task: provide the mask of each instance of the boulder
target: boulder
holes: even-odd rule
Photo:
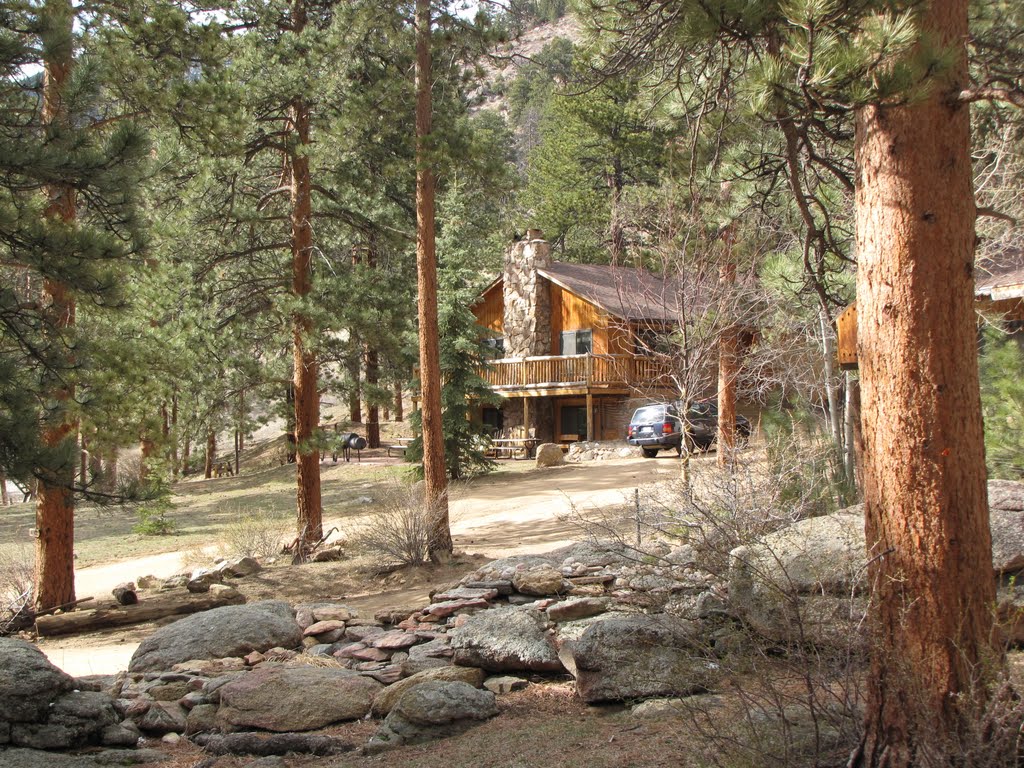
[[[221,563],[217,566],[216,570],[226,576],[230,577],[239,578],[254,574],[262,570],[261,566],[257,560],[251,557],[242,557]]]
[[[265,665],[219,688],[220,706],[217,717],[221,723],[234,728],[256,728],[278,732],[303,731],[317,729],[336,722],[360,719],[369,712],[373,700],[383,686],[379,683],[350,670],[329,667]]]
[[[802,520],[765,536],[759,543],[735,548],[730,554],[729,591],[731,599],[746,599],[752,594],[772,593],[783,595],[814,593],[823,594],[848,594],[857,579],[862,577],[866,557],[863,515],[842,512],[836,514]]]
[[[161,628],[141,643],[130,661],[129,670],[133,672],[168,670],[175,664],[191,660],[243,656],[253,651],[264,651],[277,646],[292,648],[302,644],[302,633],[295,621],[290,606],[282,601],[265,601],[247,605],[227,606],[188,616]]]
[[[698,626],[690,622],[663,614],[612,617],[594,622],[568,648],[573,658],[578,693],[583,700],[589,703],[689,694],[707,689],[718,676],[717,665],[697,642]]]
[[[988,484],[988,496],[990,508],[990,524],[992,539],[993,568],[997,574],[1013,573],[1024,569],[1024,483],[1002,480],[990,480]]]
[[[367,751],[374,752],[403,744],[419,742],[444,735],[459,727],[495,716],[498,712],[494,694],[460,681],[430,681],[406,691],[399,699],[369,744]]]
[[[518,592],[528,595],[539,596],[555,595],[566,591],[568,587],[564,582],[562,574],[559,570],[549,565],[535,567],[516,571],[513,577],[513,585]]]
[[[547,608],[546,612],[550,620],[556,622],[563,622],[581,619],[601,614],[607,610],[608,603],[607,599],[592,597],[583,597],[555,603]]]
[[[72,691],[57,698],[50,707],[45,720],[33,723],[15,723],[11,725],[10,742],[16,746],[47,750],[66,749],[102,743],[103,734],[106,728],[120,724],[121,720],[116,711],[113,699],[106,693]]]
[[[563,672],[552,637],[548,630],[544,614],[532,608],[508,606],[482,612],[468,618],[464,624],[449,633],[450,643],[454,651],[454,660],[457,665],[478,667],[495,672],[531,670],[546,672]]]
[[[560,444],[544,443],[537,446],[536,457],[536,463],[537,467],[550,467],[559,466],[565,464],[565,455]]]
[[[460,681],[479,689],[483,683],[486,674],[481,670],[476,668],[452,666],[447,666],[425,670],[405,678],[389,686],[380,692],[373,701],[372,712],[375,717],[384,717],[388,715],[401,696],[407,691],[419,685],[434,681]]]
[[[4,670],[0,676],[0,723],[24,723],[45,720],[53,701],[76,687],[75,679],[53,665],[37,647],[19,639],[0,637],[0,669]]]

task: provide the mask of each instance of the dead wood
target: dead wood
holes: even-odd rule
[[[170,616],[190,614],[228,605],[244,603],[246,598],[237,592],[217,595],[209,593],[193,594],[184,589],[139,599],[137,604],[123,606],[112,603],[94,609],[78,610],[51,616],[38,615],[35,623],[37,635],[44,636],[71,634],[152,621]]]

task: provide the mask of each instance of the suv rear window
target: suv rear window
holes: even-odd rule
[[[649,406],[637,410],[634,414],[631,423],[636,424],[651,424],[660,423],[665,420],[665,410],[664,406]]]

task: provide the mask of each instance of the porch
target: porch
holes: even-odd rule
[[[656,393],[660,390],[671,390],[670,366],[659,358],[637,355],[580,354],[572,355],[496,359],[488,362],[481,375],[491,388],[507,397],[533,397],[567,395]]]

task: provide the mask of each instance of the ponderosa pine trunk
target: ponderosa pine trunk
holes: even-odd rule
[[[454,549],[450,531],[443,435],[438,327],[438,287],[435,245],[435,178],[433,170],[432,121],[432,77],[430,0],[416,0],[415,13],[416,41],[415,83],[416,87],[416,205],[417,227],[418,321],[421,393],[421,414],[425,503],[431,515],[428,534],[428,548],[431,561],[436,562],[445,561]]]
[[[304,558],[311,545],[323,538],[320,463],[319,448],[314,444],[319,424],[318,365],[315,353],[308,348],[314,325],[301,308],[293,315],[293,383],[295,395],[295,423],[297,490],[296,520],[299,543],[297,554]],[[291,240],[293,275],[292,292],[301,303],[311,291],[311,262],[313,250],[312,209],[312,188],[307,150],[310,145],[310,115],[308,105],[300,98],[295,98],[289,108],[290,129],[300,151],[289,154],[291,177]],[[306,25],[306,11],[302,0],[295,0],[293,8],[293,32],[300,36]]]
[[[740,338],[739,329],[735,322],[736,318],[731,318],[733,322],[721,331],[718,341],[719,358],[718,363],[718,384],[717,465],[721,467],[731,465],[735,459],[736,441],[736,395],[739,370]],[[735,310],[731,298],[736,283],[737,269],[732,257],[733,232],[730,227],[724,235],[726,253],[720,269],[719,282],[723,297],[727,303],[727,312]]]
[[[214,464],[217,447],[216,431],[210,428],[207,433],[206,449],[204,471],[204,477],[210,480],[213,476]]]
[[[403,399],[404,395],[402,381],[396,381],[395,384],[394,407],[394,420],[401,423],[404,419],[404,404]]]
[[[966,79],[967,0],[934,0],[920,8],[921,32],[956,55],[952,68],[929,96],[906,106],[873,106],[859,109],[856,124],[856,192],[858,335],[864,452],[863,474],[874,652],[864,739],[849,765],[894,768],[956,764],[955,741],[967,733],[985,699],[984,684],[997,667],[998,654],[992,643],[994,592],[973,300],[975,223],[968,108],[954,101]]]
[[[35,585],[37,610],[45,610],[73,602],[75,598],[73,554],[74,542],[74,442],[78,427],[65,405],[74,395],[73,387],[63,383],[63,376],[53,376],[48,384],[47,399],[55,404],[44,416],[42,437],[47,446],[63,448],[64,464],[41,471],[37,488]],[[73,63],[72,29],[73,9],[69,0],[48,0],[42,10],[48,17],[52,36],[45,43],[44,60],[42,118],[47,130],[70,124],[64,93]],[[75,302],[67,285],[49,279],[44,281],[43,300],[49,328],[57,345],[75,324]],[[76,198],[73,188],[65,184],[53,184],[45,189],[50,200],[43,215],[69,227],[75,226]],[[68,367],[75,365],[70,347],[67,354]]]

